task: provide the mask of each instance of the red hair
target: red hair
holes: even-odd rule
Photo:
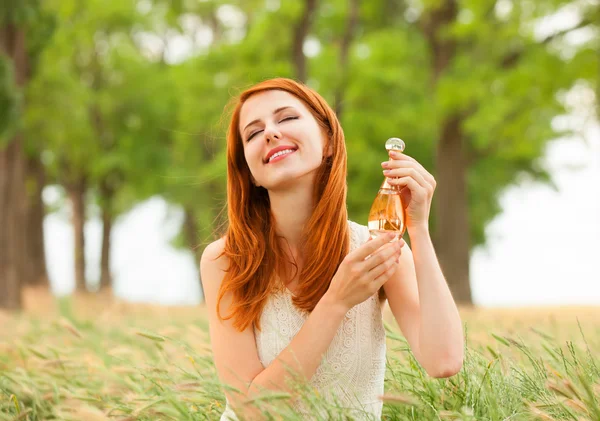
[[[330,147],[332,152],[330,156],[324,158],[317,172],[313,195],[314,209],[304,229],[299,249],[304,261],[293,303],[299,309],[310,313],[328,289],[332,278],[349,249],[348,215],[346,206],[347,186],[346,182],[347,158],[344,134],[335,112],[317,92],[303,84],[287,78],[276,78],[261,82],[244,91],[235,102],[227,134],[227,208],[228,222],[225,234],[225,246],[221,256],[226,255],[229,261],[229,266],[221,284],[217,300],[217,313],[220,320],[234,319],[233,326],[241,332],[252,323],[260,330],[260,316],[268,298],[272,293],[283,290],[284,284],[278,281],[276,275],[283,277],[286,257],[277,239],[270,209],[269,197],[266,189],[254,185],[251,181],[251,173],[244,156],[243,145],[239,127],[240,111],[245,101],[253,95],[270,90],[279,90],[287,92],[302,101],[321,127],[325,137],[325,150]],[[229,315],[222,317],[219,310],[220,301],[230,291],[233,299]]]

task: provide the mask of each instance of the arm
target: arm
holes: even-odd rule
[[[406,225],[410,236],[413,252],[407,246],[401,256],[396,272],[384,287],[391,309],[417,360],[430,375],[436,377],[448,377],[457,373],[462,366],[464,351],[462,325],[458,311],[441,269],[429,234],[428,223],[432,198],[437,184],[434,177],[415,159],[403,153],[389,151],[391,160],[382,163],[389,183],[398,187],[403,202],[406,206]]]
[[[329,347],[347,311],[342,307],[329,300],[327,295],[324,295],[315,308],[310,314],[300,330],[291,342],[265,370],[255,377],[249,389],[249,395],[254,395],[263,387],[281,390],[290,391],[285,383],[288,376],[286,367],[290,367],[296,372],[302,375],[304,380],[309,381],[316,372],[323,356]]]
[[[225,240],[221,239],[209,245],[203,253],[200,264],[202,281],[209,318],[209,328],[214,360],[221,382],[239,389],[242,395],[225,392],[233,408],[239,407],[246,414],[249,410],[260,419],[260,413],[243,406],[243,400],[254,398],[262,388],[283,391],[290,391],[285,382],[289,379],[288,368],[308,380],[313,376],[321,362],[321,358],[328,348],[346,313],[346,309],[332,300],[326,295],[322,298],[308,318],[299,332],[290,343],[268,367],[264,368],[259,360],[252,326],[241,333],[232,327],[232,319],[220,322],[216,312],[216,301],[220,285],[228,265],[225,255],[216,260],[223,249]],[[221,303],[221,315],[227,315],[232,296],[225,296]]]
[[[384,286],[391,310],[401,330],[409,343],[416,358],[429,375],[436,377],[449,377],[461,370],[464,356],[464,340],[461,319],[446,281],[439,265],[427,226],[423,226],[410,232],[413,251],[407,246],[403,247],[401,256],[395,273]]]

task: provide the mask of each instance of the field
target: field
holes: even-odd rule
[[[218,420],[223,410],[224,398],[212,361],[204,307],[168,307],[123,303],[107,294],[55,299],[44,290],[27,290],[25,297],[26,312],[16,315],[0,313],[0,420]],[[461,309],[467,337],[467,356],[462,372],[449,379],[432,379],[425,376],[412,358],[389,310],[385,314],[388,337],[388,362],[382,420],[600,420],[600,307],[592,308]],[[255,403],[264,410],[265,419],[279,415],[284,419],[298,419],[287,403],[286,394],[269,394]],[[329,419],[348,419],[336,405],[299,386],[310,404],[322,407],[330,413]]]

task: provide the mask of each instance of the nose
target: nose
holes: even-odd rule
[[[269,142],[270,142],[275,139],[279,141],[280,139],[281,141],[282,136],[280,132],[275,125],[271,124],[268,124],[265,128],[265,139]]]

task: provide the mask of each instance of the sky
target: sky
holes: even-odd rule
[[[579,304],[600,305],[600,126],[596,126],[588,131],[589,147],[581,142],[563,140],[554,142],[548,149],[545,160],[553,175],[558,188],[558,192],[547,186],[526,182],[506,190],[501,197],[502,213],[485,229],[489,239],[487,247],[474,250],[471,261],[472,290],[475,303],[485,306],[510,306]]]
[[[505,307],[559,305],[600,305],[600,124],[587,122],[583,138],[560,138],[550,143],[543,159],[544,164],[553,174],[558,192],[546,185],[524,181],[505,190],[501,196],[502,212],[485,228],[489,239],[486,247],[474,250],[471,261],[471,284],[475,304],[485,307]],[[190,252],[173,249],[169,244],[183,218],[181,209],[168,204],[158,196],[139,205],[116,221],[113,233],[112,265],[115,295],[129,301],[182,305],[195,304],[201,302],[199,278]],[[68,221],[70,209],[63,207],[59,212],[48,215],[44,223],[48,268],[52,289],[57,295],[68,294],[74,287],[73,258],[73,231]],[[93,283],[98,281],[101,244],[101,221],[95,216],[85,225],[87,270],[88,279]],[[50,186],[44,190],[44,202],[51,204],[58,200],[60,193],[56,187]]]

